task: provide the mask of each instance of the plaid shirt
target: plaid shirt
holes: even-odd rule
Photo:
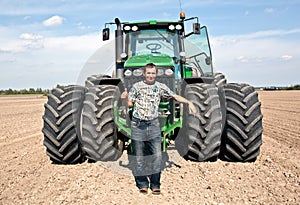
[[[136,83],[135,83],[130,90],[128,100],[134,102],[133,113],[133,117],[143,120],[150,120],[154,119],[158,117],[158,113],[159,105],[161,97],[167,98],[172,97],[176,94],[172,91],[164,84],[156,81],[154,84],[146,84],[145,82],[141,81]]]

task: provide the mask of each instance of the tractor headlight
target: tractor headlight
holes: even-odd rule
[[[174,73],[173,70],[170,69],[166,69],[165,71],[165,75],[169,76],[173,74]]]
[[[137,26],[133,26],[132,29],[132,31],[137,31],[138,29],[138,27]]]
[[[126,70],[124,73],[125,77],[126,75],[127,77],[132,75],[132,71],[130,70]]]
[[[126,25],[125,27],[124,25],[124,30],[127,31],[128,31],[132,28],[128,25]]]
[[[179,23],[177,26],[176,24],[176,29],[179,30],[183,29],[182,28],[182,27]]]
[[[162,69],[158,69],[157,74],[157,76],[162,76],[164,74],[164,70]]]
[[[170,24],[168,28],[170,29],[168,30],[174,30],[175,28],[176,27],[172,24],[171,25]]]
[[[127,54],[124,52],[120,54],[120,57],[123,58],[123,59],[127,57]]]
[[[136,69],[133,71],[133,75],[136,76],[141,76],[143,73],[144,72],[140,69]]]

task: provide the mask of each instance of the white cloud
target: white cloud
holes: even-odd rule
[[[259,63],[264,61],[265,59],[261,57],[253,56],[246,56],[248,57],[244,56],[240,56],[236,58],[236,60],[242,63]]]
[[[21,34],[23,35],[19,36],[23,38],[22,44],[25,51],[30,51],[44,48],[44,44],[43,41],[44,39],[42,35],[34,34]]]
[[[44,21],[43,20],[43,25],[47,27],[49,27],[58,26],[62,24],[65,19],[63,17],[55,15],[56,16],[53,16],[48,19]]]
[[[98,33],[97,34],[91,33],[93,34],[89,34],[78,36],[73,36],[57,37],[47,38],[44,40],[44,44],[47,49],[55,49],[63,51],[90,51],[97,48],[98,46],[99,45],[100,47],[100,37]],[[99,42],[99,44],[97,46],[97,42]]]
[[[85,25],[81,22],[80,22],[76,24],[77,28],[81,30],[91,29],[91,26],[87,26]]]
[[[267,8],[263,11],[266,13],[273,13],[275,10],[272,8]]]
[[[243,63],[245,63],[249,61],[245,56],[240,56],[236,58],[237,60]]]
[[[293,57],[294,56],[288,55],[282,55],[281,58],[282,60],[287,61],[291,60]]]
[[[21,33],[20,37],[19,35],[20,39],[27,40],[39,40],[43,39],[43,36],[38,34],[23,33],[22,35]]]
[[[243,40],[258,39],[275,37],[282,37],[287,35],[296,34],[300,34],[300,29],[298,28],[294,29],[286,30],[272,30],[258,31],[253,33],[238,35],[226,35],[215,38],[217,39],[221,42],[229,42],[230,40],[230,43],[235,42],[237,42]]]

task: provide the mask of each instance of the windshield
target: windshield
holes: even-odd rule
[[[129,57],[134,56],[148,54],[163,54],[167,55],[171,57],[178,56],[178,36],[175,32],[171,32],[167,30],[163,29],[158,29],[154,30],[142,30],[128,33],[126,39],[126,43],[128,54]]]
[[[206,27],[202,27],[201,30],[201,34],[199,35],[191,35],[187,37],[184,41],[186,56],[188,58],[190,58],[190,64],[192,67],[197,69],[201,74],[202,75],[207,76],[211,76],[212,74],[212,69],[211,52],[208,39],[207,31]]]

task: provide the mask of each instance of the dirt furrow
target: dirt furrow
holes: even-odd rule
[[[231,163],[222,161],[199,163],[187,161],[181,159],[174,165],[164,170],[162,174],[162,195],[158,196],[146,195],[141,195],[135,186],[134,181],[131,175],[125,175],[120,172],[104,166],[102,163],[84,163],[76,165],[56,165],[51,163],[45,152],[41,130],[43,125],[42,118],[44,110],[43,106],[46,100],[34,97],[0,98],[0,154],[1,158],[0,167],[0,204],[227,204],[300,204],[300,132],[299,128],[300,116],[292,110],[299,109],[300,92],[277,91],[273,92],[259,91],[259,98],[262,102],[264,132],[260,155],[254,163]]]

